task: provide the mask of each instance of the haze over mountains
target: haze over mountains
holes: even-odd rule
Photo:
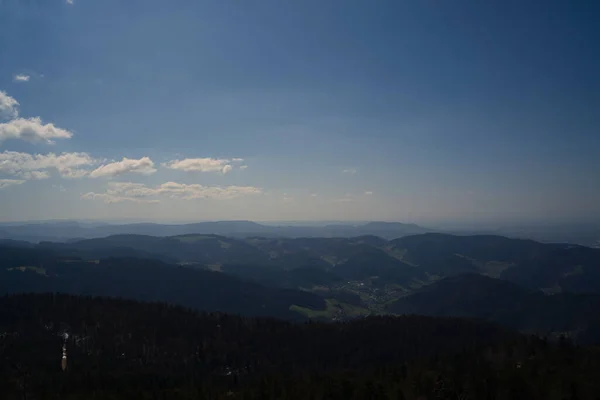
[[[273,237],[350,237],[369,235],[376,236],[386,239],[394,239],[405,236],[433,232],[463,235],[484,234],[499,235],[517,238],[525,238],[545,242],[571,243],[595,247],[600,247],[600,224],[540,225],[487,228],[475,227],[455,229],[426,227],[411,223],[377,221],[364,223],[300,223],[262,224],[250,221],[219,221],[182,224],[140,223],[118,224],[102,222],[56,221],[40,222],[24,222],[0,223],[0,239],[12,239],[36,242],[43,241],[67,241],[73,239],[82,239],[99,238],[111,235],[130,234],[157,236],[172,236],[190,234],[214,234],[240,238],[252,236]]]
[[[377,222],[373,222],[360,225],[340,224],[320,226],[270,226],[248,221],[227,221],[205,222],[189,224],[169,224],[143,223],[116,225],[112,224],[81,224],[74,221],[64,222],[38,223],[0,226],[0,234],[7,238],[36,241],[45,240],[63,240],[77,238],[96,238],[120,234],[135,234],[157,236],[171,236],[189,234],[214,234],[239,237],[252,236],[309,237],[347,237],[365,235],[375,235],[389,239],[412,234],[424,233],[432,230],[412,224]]]

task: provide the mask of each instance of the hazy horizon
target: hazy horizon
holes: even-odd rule
[[[531,233],[533,229],[541,229],[558,230],[563,233],[576,232],[596,227],[600,224],[600,220],[596,219],[581,221],[481,221],[474,222],[458,221],[428,221],[423,222],[395,220],[365,220],[361,221],[343,220],[270,220],[265,221],[251,220],[155,220],[124,219],[119,220],[69,219],[47,219],[45,220],[28,220],[0,221],[0,226],[13,226],[43,224],[64,224],[69,223],[87,225],[91,227],[105,225],[153,224],[164,225],[181,225],[216,222],[252,222],[270,227],[285,226],[308,227],[324,227],[328,225],[338,225],[359,226],[373,222],[414,224],[421,227],[443,232],[454,233],[463,231],[491,233],[496,230],[510,229],[514,230],[521,228]]]
[[[287,2],[260,0],[254,2],[166,1],[0,0],[0,56],[0,221],[48,220],[167,221],[233,220],[270,221],[398,221],[426,226],[597,222],[600,215],[600,89],[597,14],[600,7],[597,3],[551,1],[540,4],[512,0],[495,4],[472,2],[323,1]]]

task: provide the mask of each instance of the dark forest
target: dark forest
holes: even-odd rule
[[[374,317],[339,323],[297,323],[265,318],[244,317],[218,313],[201,313],[176,306],[127,300],[53,294],[20,294],[0,298],[0,389],[4,399],[338,399],[504,399],[509,400],[600,399],[600,383],[595,377],[600,367],[600,354],[597,349],[576,347],[565,337],[551,344],[542,338],[509,332],[485,322],[453,318],[437,318],[418,316]],[[61,350],[64,342],[68,356],[66,371],[61,368]]]

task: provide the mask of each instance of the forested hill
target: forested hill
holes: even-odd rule
[[[399,314],[413,314],[447,317],[451,316],[456,317],[481,318],[515,330],[553,337],[564,334],[583,344],[600,344],[600,295],[594,294],[587,295],[568,293],[546,295],[539,291],[532,291],[510,282],[475,274],[464,274],[443,279],[424,287],[413,294],[399,299],[388,305],[388,311]]]
[[[519,400],[598,399],[600,383],[595,377],[600,366],[598,352],[574,347],[565,341],[555,347],[540,339],[508,333],[487,323],[464,320],[413,316],[397,317],[377,317],[337,324],[310,323],[301,325],[270,319],[243,318],[224,314],[200,314],[175,306],[114,299],[45,294],[0,297],[0,389],[3,399],[241,399],[368,399],[385,400],[408,399],[494,399]],[[63,342],[67,350],[67,368],[62,372],[61,359]]]
[[[21,241],[21,246],[87,259],[99,259],[111,257],[133,257],[158,259],[165,262],[208,265],[218,268],[228,265],[246,265],[275,267],[287,270],[305,267],[313,267],[333,272],[338,277],[348,280],[363,280],[377,275],[379,285],[389,283],[407,286],[412,281],[425,281],[425,275],[440,277],[472,272],[505,279],[533,289],[587,293],[600,292],[600,249],[564,244],[544,244],[529,240],[521,240],[489,235],[463,236],[430,233],[405,237],[389,241],[371,236],[359,236],[351,238],[316,238],[278,239],[259,237],[240,239],[216,235],[193,234],[170,237],[158,237],[139,235],[120,235],[74,242],[66,244],[45,242],[35,246]]]
[[[203,310],[300,320],[308,319],[333,320],[359,318],[367,315],[389,313],[414,313],[435,316],[479,317],[522,332],[552,335],[568,334],[580,343],[600,343],[600,318],[597,310],[600,303],[600,250],[578,246],[540,243],[493,236],[455,236],[439,234],[425,234],[389,241],[377,237],[280,239],[250,238],[243,240],[214,235],[188,235],[172,237],[121,235],[66,244],[50,243],[33,244],[11,241],[0,243],[0,294],[26,292],[59,292],[73,294],[125,297],[145,301],[163,301]]]
[[[103,296],[124,297],[138,300],[167,302],[206,311],[219,311],[252,316],[271,316],[288,319],[303,320],[301,315],[289,309],[293,306],[306,307],[310,309],[323,309],[326,305],[324,299],[316,294],[297,290],[268,287],[221,273],[166,264],[160,261],[134,258],[111,258],[103,260],[86,261],[61,257],[47,251],[33,249],[7,248],[0,246],[0,293],[47,292]]]

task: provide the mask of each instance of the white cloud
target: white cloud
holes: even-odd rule
[[[122,161],[115,162],[100,166],[100,167],[90,173],[89,176],[93,178],[104,177],[113,177],[128,173],[138,173],[148,175],[155,173],[157,171],[154,167],[154,162],[148,157],[143,157],[138,160],[135,159],[123,158]]]
[[[79,178],[87,175],[89,171],[80,168],[95,164],[96,162],[91,156],[86,153],[63,153],[59,155],[52,153],[46,155],[38,154],[34,155],[11,151],[6,151],[0,154],[0,172],[20,177],[24,179],[43,179],[48,177],[48,169],[55,169],[63,178]]]
[[[19,185],[25,182],[24,180],[6,179],[0,179],[0,189],[3,189],[10,186],[15,185]]]
[[[18,108],[19,104],[17,100],[8,95],[6,92],[0,91],[0,120],[9,120],[18,117]],[[2,138],[0,133],[0,142]]]
[[[74,4],[74,0],[66,0],[66,3],[70,5],[73,5]]]
[[[26,119],[20,118],[4,123],[0,124],[0,142],[9,139],[19,139],[34,143],[39,142],[54,143],[52,139],[67,139],[73,136],[72,132],[56,127],[53,123],[43,124],[39,117]],[[0,105],[2,101],[0,97]]]
[[[82,178],[88,176],[90,172],[89,170],[72,168],[65,168],[63,169],[59,169],[59,172],[63,178],[72,179],[77,179]]]
[[[228,200],[244,196],[261,194],[262,190],[258,188],[249,186],[229,186],[225,187],[213,186],[205,186],[198,184],[187,184],[172,182],[167,182],[157,186],[151,187],[139,183],[125,182],[110,182],[106,193],[87,193],[81,197],[85,199],[94,199],[98,198],[102,199],[106,202],[112,202],[142,200],[148,200],[147,197],[153,197],[166,196],[175,199],[185,200],[204,199]]]
[[[369,196],[373,195],[373,192],[371,191],[366,191],[364,194],[367,196]]]
[[[19,74],[15,75],[14,78],[13,78],[15,82],[27,82],[30,80],[30,76],[25,74]]]
[[[316,197],[319,195],[316,193],[312,193],[311,192],[310,197]]]
[[[225,187],[215,186],[205,186],[198,184],[183,184],[172,182],[168,182],[161,185],[156,189],[158,193],[170,195],[173,198],[177,198],[186,200],[197,199],[216,199],[227,200],[249,195],[254,195],[262,193],[261,189],[250,186],[229,186]]]
[[[37,180],[46,179],[50,177],[49,173],[46,171],[39,171],[33,170],[35,171],[24,171],[17,174],[19,176],[27,180]]]
[[[160,202],[159,200],[151,199],[147,199],[131,197],[113,195],[106,193],[101,194],[90,192],[81,196],[82,199],[92,200],[99,199],[103,200],[105,203],[109,204],[129,201],[130,202],[134,202],[140,204],[155,204]]]
[[[352,175],[356,174],[357,170],[356,168],[350,168],[342,170],[342,173],[346,174],[350,174]]]
[[[113,196],[118,196],[133,197],[137,198],[142,197],[148,197],[155,196],[159,194],[155,189],[148,187],[144,184],[127,182],[110,182],[107,189],[106,194]]]
[[[247,165],[243,165],[239,167],[241,170],[244,170],[248,168],[248,166]]]
[[[189,159],[175,160],[162,164],[167,168],[189,172],[221,172],[225,174],[229,172],[235,168],[230,163],[236,163],[243,162],[243,159],[239,158],[227,159],[203,158],[196,158],[192,159],[188,158]]]

